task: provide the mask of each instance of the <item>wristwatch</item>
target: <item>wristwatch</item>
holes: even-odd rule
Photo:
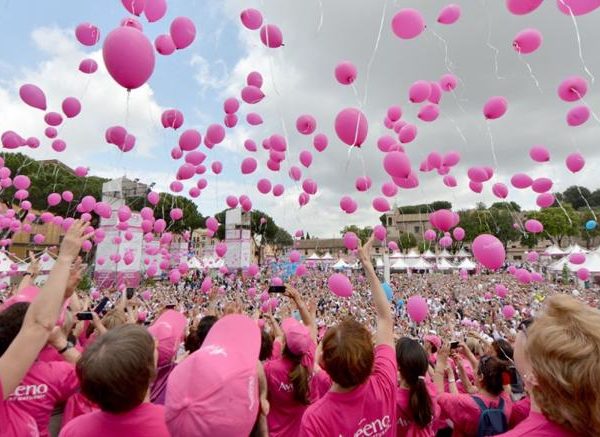
[[[63,354],[70,349],[74,347],[74,344],[72,342],[68,341],[67,340],[66,346],[57,352],[60,354]]]

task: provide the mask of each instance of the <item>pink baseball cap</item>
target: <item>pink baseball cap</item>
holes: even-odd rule
[[[39,287],[31,285],[24,288],[17,294],[11,297],[4,302],[0,307],[0,312],[4,311],[13,305],[17,303],[23,303],[21,302],[32,303],[39,294],[41,290]],[[57,321],[57,326],[60,326],[64,323],[65,313],[69,304],[69,298],[63,304],[59,318]]]
[[[294,318],[288,318],[283,321],[281,326],[285,337],[286,346],[292,354],[302,356],[302,365],[310,369],[312,369],[314,362],[314,356],[316,349],[316,345],[311,338],[309,329]]]
[[[240,436],[249,434],[258,416],[259,405],[257,367],[261,341],[260,331],[255,321],[246,316],[235,314],[223,317],[210,330],[201,348],[175,367],[168,380],[165,404],[165,416],[168,427],[172,435],[191,435]]]
[[[438,350],[441,349],[442,343],[441,339],[439,336],[435,335],[427,335],[424,337],[424,341],[428,341],[429,342],[437,348]]]
[[[160,316],[148,329],[151,335],[159,342],[158,347],[158,354],[159,352],[158,363],[159,367],[170,363],[177,352],[179,346],[185,335],[185,329],[187,325],[187,319],[180,313],[174,310],[165,310]]]

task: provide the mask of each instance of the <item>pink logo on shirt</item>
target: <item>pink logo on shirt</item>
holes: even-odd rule
[[[45,398],[45,396],[48,392],[48,386],[45,384],[41,384],[37,385],[21,385],[17,387],[10,397],[10,401],[19,401],[40,400]]]
[[[384,436],[391,427],[391,419],[389,415],[387,415],[382,418],[376,419],[369,423],[363,424],[366,419],[363,418],[359,423],[360,428],[355,431],[354,437],[377,437]]]

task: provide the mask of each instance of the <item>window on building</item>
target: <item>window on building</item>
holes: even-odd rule
[[[518,261],[522,260],[522,256],[520,255],[515,255],[514,258],[515,261]]]
[[[393,221],[392,217],[387,217],[387,222],[388,226],[392,226],[393,222]]]
[[[416,234],[420,234],[420,226],[414,226],[414,233]]]

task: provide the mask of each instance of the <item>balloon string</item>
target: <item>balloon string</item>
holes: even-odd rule
[[[495,145],[493,137],[489,120],[486,120],[486,124],[488,135],[489,136],[492,155],[496,171],[498,168],[498,162],[495,149]]]
[[[523,56],[519,53],[518,54],[519,60],[527,67],[529,74],[531,78],[534,82],[537,88],[542,95],[543,91],[537,78],[534,74],[531,66],[528,62],[524,60]]]
[[[319,25],[318,23],[317,34],[319,34],[320,33],[323,26],[324,18],[323,6],[323,2],[322,0],[318,0],[320,14]]]
[[[570,226],[571,225],[573,224],[571,219],[567,212],[566,211],[564,207],[560,201],[558,196],[555,196],[555,200],[556,200],[559,206],[567,218],[569,222]]]
[[[499,64],[498,59],[500,52],[500,50],[492,44],[491,40],[492,38],[492,18],[490,14],[489,10],[486,6],[486,10],[488,21],[488,32],[486,44],[488,48],[494,51],[494,69],[497,80],[501,80],[505,78],[499,75]],[[485,2],[484,5],[485,7]]]
[[[451,117],[445,114],[443,114],[443,116],[449,119],[454,126],[458,134],[461,138],[467,147],[468,146],[469,146],[468,142],[464,134],[459,126],[455,120]]]
[[[590,77],[592,84],[595,82],[595,77],[588,68],[585,62],[583,55],[581,36],[580,33],[577,20],[570,6],[566,4],[564,0],[560,0],[560,2],[564,7],[568,9],[575,31],[578,47],[578,51],[579,57],[585,72]]]
[[[368,91],[371,71],[380,43],[383,29],[385,20],[388,3],[388,0],[385,0],[382,12],[379,28],[378,34],[372,54],[367,67],[366,79],[365,88],[365,93],[364,97],[363,106],[366,106],[368,101]]]
[[[595,213],[591,207],[587,199],[583,194],[579,185],[576,185],[578,191],[580,195],[586,204],[588,209],[589,209],[593,216],[595,221],[597,221],[597,218]]]
[[[589,108],[590,112],[595,120],[600,123],[600,119],[599,117],[594,111],[591,107],[585,100],[583,96],[579,93],[579,91],[573,88],[572,90],[579,98],[583,104]]]
[[[445,64],[447,71],[453,74],[454,74],[453,67],[453,62],[450,60],[449,55],[449,48],[446,40],[437,33],[431,28],[428,27],[427,30],[428,30],[440,41],[444,48],[445,56]]]

